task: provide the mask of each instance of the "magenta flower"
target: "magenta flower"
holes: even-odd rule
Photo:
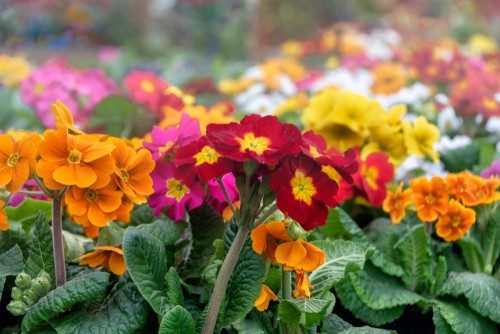
[[[167,216],[175,221],[185,218],[186,210],[192,210],[201,205],[205,196],[205,192],[199,183],[195,181],[195,173],[192,173],[182,168],[177,169],[173,163],[166,161],[157,161],[155,169],[151,175],[153,182],[154,193],[149,196],[149,206],[155,209],[153,214],[159,216],[165,207],[170,206],[166,212]]]
[[[17,194],[12,194],[8,203],[8,206],[15,207],[16,207],[22,203],[26,197],[35,199],[40,200],[44,200],[49,201],[48,197],[44,196],[37,196],[27,195],[16,193]],[[37,184],[35,180],[28,180],[21,188],[21,190],[40,191],[41,191]]]
[[[152,152],[152,156],[155,161],[162,157],[167,156],[168,160],[170,160],[180,146],[183,146],[201,137],[199,121],[191,119],[187,114],[182,114],[179,126],[177,127],[170,127],[165,130],[157,126],[154,126],[151,135],[151,142],[144,142],[143,145]]]
[[[208,186],[207,193],[209,194],[208,203],[213,206],[215,210],[221,214],[228,204],[224,195],[217,181],[216,180],[208,181]],[[230,199],[233,203],[239,199],[239,193],[237,189],[234,175],[231,173],[227,173],[222,178],[222,182],[224,186],[228,193]]]
[[[483,170],[480,174],[482,178],[489,178],[492,176],[496,176],[500,177],[500,158],[492,162],[492,164],[487,168]]]

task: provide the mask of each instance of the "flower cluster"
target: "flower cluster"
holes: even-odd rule
[[[464,236],[476,220],[476,214],[472,207],[489,204],[500,199],[500,192],[496,191],[500,183],[500,179],[492,177],[488,180],[465,171],[455,174],[450,174],[443,178],[435,176],[429,180],[424,177],[411,180],[409,188],[403,190],[403,183],[400,183],[397,189],[388,193],[383,203],[383,210],[389,213],[393,223],[399,223],[406,214],[406,209],[409,205],[413,205],[418,217],[421,221],[430,223],[436,221],[436,234],[448,242],[457,240]]]

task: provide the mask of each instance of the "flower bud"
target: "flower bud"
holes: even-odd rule
[[[23,301],[29,306],[33,305],[34,304],[38,301],[38,296],[35,291],[31,288],[26,290],[25,290],[22,297]]]
[[[307,236],[309,235],[309,232],[305,231],[300,224],[295,221],[292,221],[289,226],[287,231],[289,236],[294,240],[296,240],[300,238],[304,240],[307,240]]]
[[[23,291],[17,287],[13,287],[11,293],[11,295],[12,299],[18,301],[22,300]]]
[[[24,315],[27,311],[27,307],[25,303],[21,301],[11,301],[6,307],[9,312],[15,316],[17,316]]]
[[[32,283],[31,281],[31,277],[27,274],[23,272],[24,273],[21,273],[17,276],[15,281],[15,285],[22,290],[28,289],[30,288]]]
[[[32,288],[36,293],[39,298],[43,297],[44,296],[49,292],[50,288],[50,281],[45,277],[38,277],[32,280]]]
[[[40,271],[38,275],[37,276],[37,277],[41,277],[46,278],[50,283],[52,278],[51,278],[50,274],[43,270],[41,271]]]

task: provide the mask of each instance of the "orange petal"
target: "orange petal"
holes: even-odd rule
[[[124,273],[127,268],[124,259],[123,255],[113,252],[112,252],[109,259],[109,269],[115,274],[120,276]]]
[[[107,223],[112,220],[113,216],[105,213],[101,211],[99,207],[96,205],[91,205],[87,213],[88,220],[94,225],[100,227],[106,226]]]
[[[267,231],[270,234],[275,238],[287,241],[291,240],[287,233],[286,227],[285,226],[282,222],[276,221],[272,221],[267,224],[266,223]]]
[[[303,247],[302,242],[297,240],[298,241],[291,241],[278,245],[275,254],[277,262],[281,263],[294,268],[301,263],[301,262],[307,254],[307,250]]]

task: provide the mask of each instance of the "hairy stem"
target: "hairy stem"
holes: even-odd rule
[[[244,242],[249,230],[244,228],[240,228],[237,233],[233,242],[228,252],[217,277],[213,293],[210,300],[207,315],[202,330],[202,334],[212,334],[215,326],[220,309],[223,297],[228,283],[242,249]]]
[[[235,208],[224,185],[221,178],[216,178],[217,181],[221,189],[232,212],[236,220],[239,221],[239,217],[238,216]]]
[[[66,272],[63,241],[62,232],[62,201],[63,197],[61,193],[57,193],[52,200],[52,227],[53,247],[53,251],[55,266],[56,287],[63,285],[66,281]]]

